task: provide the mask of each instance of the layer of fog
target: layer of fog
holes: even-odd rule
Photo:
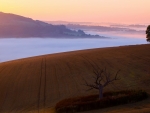
[[[118,31],[111,31],[107,32],[109,31],[106,32],[102,31],[104,32],[100,31],[93,30],[95,31],[91,30],[85,30],[84,29],[85,33],[94,35],[97,34],[101,36],[115,38],[139,38],[143,39],[147,37],[146,36],[145,32],[132,32]]]
[[[116,46],[131,45],[141,44],[145,44],[147,43],[145,38],[131,38],[119,37],[119,39],[116,35],[117,38],[107,39],[90,39],[86,38],[84,39],[80,38],[76,39],[65,39],[47,38],[43,38],[45,39],[39,38],[29,38],[15,39],[17,38],[0,39],[0,62],[4,62],[6,61],[18,59],[28,57],[41,55],[48,54],[63,52],[69,51],[73,51],[78,50],[95,48],[110,47]]]

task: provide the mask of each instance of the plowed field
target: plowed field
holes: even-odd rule
[[[104,48],[78,51],[61,53],[34,57],[11,61],[10,62],[0,63],[0,112],[3,113],[8,112],[15,113],[28,112],[35,113],[37,112],[44,113],[52,111],[51,109],[56,103],[62,99],[70,97],[99,93],[96,90],[86,91],[87,87],[83,85],[85,81],[91,82],[93,81],[92,76],[94,75],[93,70],[98,67],[100,68],[104,68],[106,67],[109,72],[114,73],[120,69],[121,70],[119,74],[120,80],[106,88],[105,91],[111,90],[134,89],[143,89],[150,93],[150,43],[145,45],[125,46],[120,47]],[[150,111],[150,98],[140,103],[131,105],[120,106],[119,108],[115,107],[111,108],[107,110],[103,109],[102,112],[108,112],[117,113],[117,108],[119,113],[121,109],[127,110],[131,112],[134,108],[136,106],[143,106],[142,108]],[[98,111],[93,111],[93,113],[98,113]]]

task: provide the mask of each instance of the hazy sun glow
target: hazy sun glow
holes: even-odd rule
[[[65,21],[92,22],[102,22],[123,23],[133,23],[131,24],[140,23],[150,23],[150,0],[0,0],[0,11],[10,13],[12,13],[28,17],[35,19],[49,21],[54,21],[61,20]]]

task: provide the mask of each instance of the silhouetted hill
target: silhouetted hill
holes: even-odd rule
[[[99,37],[98,35],[94,36],[92,35],[88,35],[86,34],[81,30],[76,31],[68,29],[66,26],[62,25],[52,25],[38,20],[34,20],[30,18],[28,18],[21,16],[13,14],[6,13],[0,12],[0,37]]]
[[[106,24],[102,23],[98,23],[86,22],[75,22],[59,21],[47,21],[45,22],[50,24],[57,25],[65,25],[67,28],[72,29],[77,29],[94,31],[105,32],[115,32],[119,33],[117,32],[136,33],[141,34],[145,33],[146,25],[138,24],[120,24],[104,23]]]
[[[122,32],[137,33],[142,33],[146,32],[142,30],[137,30],[129,28],[129,27],[133,27],[134,26],[130,25],[126,27],[124,26],[125,27],[120,26],[120,28],[118,24],[118,27],[114,26],[110,25],[112,26],[98,26],[90,25],[92,26],[87,25],[73,24],[67,24],[66,26],[71,29],[80,29],[78,28],[82,29],[91,30],[95,30],[103,32],[111,32],[109,31],[121,32],[122,30]],[[136,24],[134,27],[136,28]]]

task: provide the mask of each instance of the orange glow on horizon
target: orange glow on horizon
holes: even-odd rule
[[[150,18],[149,11],[150,13],[150,8],[149,3],[150,5],[150,0],[99,0],[68,0],[70,1],[62,0],[57,1],[55,0],[43,0],[45,1],[37,0],[6,0],[0,0],[0,11],[8,13],[12,13],[32,18],[37,20],[54,21],[60,20],[65,21],[87,22],[101,22],[122,23],[150,23]]]

